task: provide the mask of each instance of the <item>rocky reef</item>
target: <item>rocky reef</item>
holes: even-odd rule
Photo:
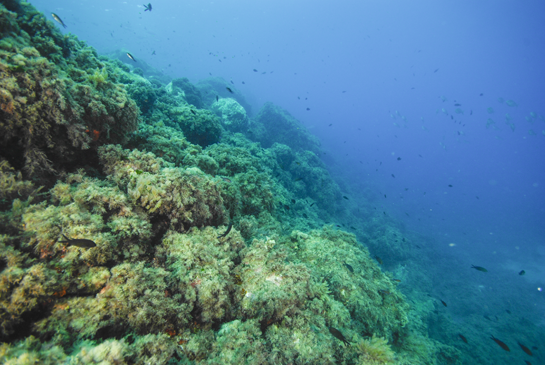
[[[355,236],[325,223],[339,208],[340,190],[318,157],[320,143],[293,118],[277,106],[267,103],[253,119],[242,98],[224,93],[213,98],[199,90],[222,86],[216,78],[194,87],[187,79],[174,79],[169,85],[149,81],[117,60],[102,57],[72,35],[64,36],[28,3],[13,1],[0,6],[0,147],[0,362],[8,364],[44,363],[105,364],[435,364],[442,358],[457,359],[456,350],[427,338],[424,326],[414,317],[392,274],[385,273]]]

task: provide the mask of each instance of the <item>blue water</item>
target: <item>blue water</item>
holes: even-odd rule
[[[541,1],[305,1],[156,1],[151,12],[145,12],[140,1],[87,0],[76,2],[36,0],[31,3],[46,14],[55,12],[66,22],[66,29],[104,54],[123,50],[171,77],[187,77],[194,83],[211,75],[230,80],[251,103],[254,113],[268,100],[284,108],[320,139],[324,153],[322,158],[345,194],[360,205],[370,205],[389,216],[399,227],[420,237],[427,256],[433,252],[433,265],[425,268],[438,296],[448,298],[451,321],[464,323],[481,334],[487,347],[482,351],[496,353],[500,361],[523,363],[521,355],[504,352],[487,338],[491,332],[508,340],[513,329],[503,327],[503,333],[489,323],[472,323],[474,315],[493,317],[508,310],[538,326],[534,341],[542,336],[545,323],[545,61],[545,2]],[[471,264],[487,267],[489,275],[470,269]],[[432,335],[440,339],[440,325]],[[354,213],[349,219],[365,219]],[[517,275],[524,268],[526,276]]]

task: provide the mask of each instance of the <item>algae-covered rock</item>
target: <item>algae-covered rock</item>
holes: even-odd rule
[[[221,98],[211,106],[212,111],[219,117],[221,118],[222,124],[227,130],[234,132],[241,132],[246,130],[249,124],[248,118],[245,110],[238,102],[231,98]]]
[[[293,150],[298,150],[302,149],[311,151],[318,152],[320,144],[317,138],[309,133],[305,127],[285,110],[269,102],[264,104],[257,115],[254,119],[252,124],[251,131],[255,131],[253,135],[263,146],[267,148],[271,146],[275,143],[281,143],[290,146]],[[259,128],[263,128],[265,133],[257,133]]]
[[[138,108],[122,86],[108,75],[115,73],[114,66],[101,62],[95,52],[74,37],[62,35],[51,22],[47,20],[28,3],[21,3],[21,9],[16,16],[0,5],[0,23],[9,24],[0,43],[0,133],[2,137],[2,156],[18,169],[24,168],[27,173],[40,175],[53,173],[64,168],[63,164],[76,162],[82,156],[81,151],[105,143],[119,143],[124,141],[129,133],[136,129],[139,118]]]
[[[188,79],[184,77],[175,79],[166,87],[167,92],[175,95],[180,94],[184,99],[187,103],[192,105],[199,109],[203,107],[202,106],[201,93],[197,87],[190,83]]]

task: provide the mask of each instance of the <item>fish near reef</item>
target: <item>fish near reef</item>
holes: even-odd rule
[[[510,352],[510,350],[508,346],[505,343],[498,339],[493,336],[492,336],[489,338],[493,340],[504,350]]]
[[[447,307],[446,301],[445,303],[443,300],[440,300],[442,304],[446,307]]]
[[[347,345],[349,345],[349,343],[340,331],[332,327],[328,327],[330,333],[335,337],[340,340]]]
[[[230,92],[232,95],[233,93],[233,92],[231,88],[227,87],[226,86],[226,90]]]
[[[488,270],[483,267],[472,265],[471,268],[473,268],[479,271],[484,272],[488,272]]]
[[[218,235],[217,239],[221,238],[226,237],[230,232],[232,228],[232,222],[230,222],[228,227],[226,231],[222,234]]]
[[[51,13],[51,15],[55,21],[56,21],[60,24],[65,28],[67,28],[67,27],[60,17],[54,13]]]
[[[129,53],[128,52],[126,53],[127,57],[128,57],[135,62],[137,62],[133,56]]]
[[[66,243],[70,246],[76,246],[82,248],[89,248],[96,247],[96,245],[92,240],[84,239],[71,239],[67,238],[63,233],[63,236],[65,240],[63,241],[58,241],[61,243]]]
[[[466,338],[461,334],[457,335],[462,339],[463,342],[467,344],[468,342]]]
[[[353,267],[350,265],[346,263],[344,264],[348,270],[352,273],[354,272]]]

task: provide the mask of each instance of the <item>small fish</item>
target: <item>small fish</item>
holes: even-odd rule
[[[378,263],[382,265],[383,263],[382,259],[378,256],[376,255],[374,256]]]
[[[142,5],[145,7],[145,11],[150,11],[150,12],[152,11],[152,7],[151,3],[148,3],[148,5],[144,5],[146,4]]]
[[[477,266],[472,265],[471,268],[473,268],[479,271],[484,272],[488,272],[488,270],[483,267]]]
[[[355,272],[354,271],[352,266],[346,263],[344,264],[351,273]]]
[[[64,28],[68,28],[67,27],[60,17],[54,13],[51,13],[51,15],[55,21],[56,21],[61,24]]]
[[[243,82],[242,80],[242,84],[245,84],[244,80]]]
[[[314,202],[309,206],[311,207],[316,203]]]
[[[289,211],[290,209],[291,208],[287,205],[284,205],[285,209]]]
[[[462,341],[466,343],[467,344],[468,342],[466,338],[461,334],[457,335],[462,339]]]
[[[511,314],[511,311],[510,310],[506,310],[507,313],[510,314]]]
[[[454,186],[450,184],[447,186],[452,188]]]
[[[228,178],[221,177],[222,180],[226,182],[231,183],[231,180]]]
[[[525,360],[524,360],[527,365],[532,365],[529,361]]]
[[[400,161],[401,159],[401,157],[398,157],[397,160]]]
[[[232,89],[228,87],[226,87],[227,91],[230,91],[228,92],[233,93]]]
[[[439,69],[440,68],[436,69],[434,71],[435,74]]]
[[[343,196],[344,199],[349,200],[349,198],[345,196]]]
[[[234,83],[231,79],[230,81],[232,85],[233,84],[234,86]]]
[[[446,307],[447,307],[446,301],[445,303],[444,301],[440,299],[441,303]]]
[[[390,295],[393,294],[389,291],[384,289],[379,289],[378,291],[382,294],[386,295]]]
[[[254,72],[258,72],[258,70],[257,69],[253,69]]]
[[[332,122],[330,125],[329,123],[329,127],[332,126]]]
[[[156,55],[156,52],[154,50],[151,55]]]
[[[230,232],[232,228],[232,222],[230,222],[227,229],[224,233],[217,236],[218,240],[220,238],[226,237]]]
[[[395,178],[395,175],[393,174],[390,175],[394,178]]]
[[[458,107],[462,105],[461,104],[457,103],[453,105],[456,106]]]
[[[525,275],[525,270],[521,270],[519,273],[520,276]]]
[[[498,339],[493,336],[491,336],[490,339],[494,340],[500,347],[506,351],[510,352],[510,350],[508,346],[505,343]]]
[[[190,109],[191,112],[195,115],[196,115],[196,112],[194,110]]]
[[[126,54],[129,58],[135,62],[137,62],[133,56],[129,53],[127,52]]]
[[[296,202],[296,200],[295,199],[291,199],[291,201],[294,205]]]
[[[302,214],[304,218],[308,219],[308,218],[307,214],[304,213]]]
[[[531,356],[533,356],[533,354],[530,349],[525,346],[519,342],[517,341],[518,344],[525,353]]]
[[[310,108],[306,108],[307,111],[310,111]]]
[[[328,327],[330,333],[335,337],[340,340],[347,345],[350,343],[348,342],[340,331],[332,327]]]
[[[216,101],[219,101],[219,98],[217,94],[216,97]]]
[[[96,245],[93,241],[86,239],[71,239],[67,238],[63,233],[63,236],[65,240],[63,241],[58,241],[62,243],[67,243],[68,245],[75,246],[82,248],[89,248],[96,247]]]

